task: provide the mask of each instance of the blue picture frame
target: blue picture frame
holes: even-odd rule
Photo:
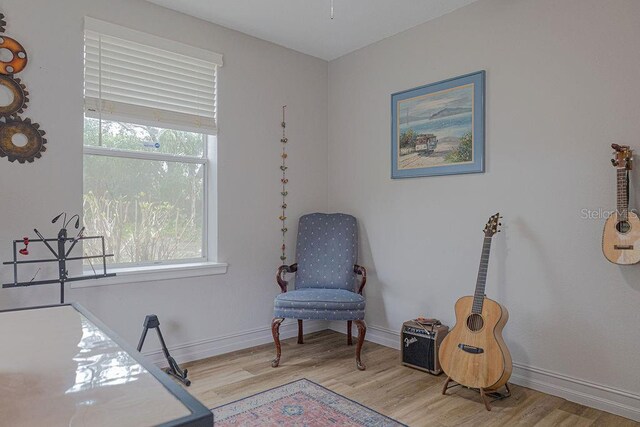
[[[395,179],[456,174],[483,173],[485,169],[485,70],[391,94],[391,178]]]

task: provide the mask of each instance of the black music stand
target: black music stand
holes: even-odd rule
[[[53,224],[64,214],[63,227],[59,232],[57,238],[46,238],[36,229],[33,231],[38,235],[39,239],[29,240],[29,243],[43,243],[49,250],[52,254],[54,258],[18,261],[18,253],[17,244],[25,241],[22,239],[13,241],[13,261],[2,263],[5,265],[13,265],[13,275],[14,279],[12,283],[6,283],[1,286],[4,288],[9,288],[24,287],[58,283],[60,284],[60,303],[64,305],[64,287],[65,283],[70,282],[111,277],[116,276],[116,273],[107,273],[106,258],[114,256],[111,254],[105,254],[105,247],[104,236],[83,236],[84,226],[75,237],[69,238],[67,232],[67,225],[75,218],[77,218],[75,225],[76,230],[79,226],[79,215],[72,216],[67,222],[65,212],[52,219]],[[20,282],[18,278],[18,266],[25,264],[35,264],[48,263],[51,262],[58,262],[58,278],[45,280],[33,280],[26,282]],[[96,273],[92,276],[88,276],[68,277],[67,262],[87,259],[97,259],[102,258],[102,271],[100,274]],[[79,241],[87,240],[100,239],[102,244],[102,254],[98,255],[70,257],[69,255]],[[48,243],[53,242],[57,243],[57,251]],[[68,248],[67,243],[71,243]]]

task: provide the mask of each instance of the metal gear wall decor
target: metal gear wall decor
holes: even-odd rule
[[[0,75],[0,85],[8,89],[12,96],[12,101],[6,105],[0,105],[0,117],[8,117],[22,113],[27,108],[28,98],[28,93],[24,84],[23,85],[18,77],[14,79],[8,76]]]
[[[13,116],[0,126],[0,157],[8,157],[9,162],[13,162],[18,159],[18,163],[33,162],[35,158],[40,158],[42,152],[46,151],[45,145],[47,141],[44,137],[45,131],[41,130],[39,124],[31,122],[29,118],[23,120],[17,116]],[[16,145],[13,139],[17,135],[24,135],[27,141],[25,145],[21,146]]]
[[[0,61],[0,85],[9,91],[11,98],[5,105],[0,104],[0,157],[7,157],[10,162],[18,161],[19,163],[32,162],[37,158],[41,158],[41,153],[47,150],[45,146],[47,141],[44,137],[45,131],[41,130],[39,124],[33,122],[28,118],[22,119],[20,116],[27,107],[29,101],[27,88],[19,78],[15,78],[14,75],[24,70],[28,62],[27,53],[23,46],[14,39],[4,35],[6,23],[4,14],[0,13],[0,49],[7,49],[12,55],[9,61]],[[21,144],[17,141],[16,136],[22,136],[26,143]]]
[[[9,37],[2,35],[0,38],[0,48],[9,50],[12,55],[12,59],[9,61],[0,61],[0,73],[7,75],[12,75],[23,71],[27,64],[28,60],[26,52],[20,43]]]
[[[281,184],[282,188],[281,194],[282,198],[282,203],[281,205],[282,213],[279,218],[281,222],[281,227],[282,239],[280,260],[284,263],[287,259],[286,254],[286,234],[288,230],[286,224],[287,217],[286,216],[286,211],[287,207],[286,198],[288,195],[287,187],[288,181],[286,174],[287,169],[286,162],[288,156],[286,150],[286,144],[288,143],[288,139],[286,136],[286,120],[285,122],[286,105],[282,107],[282,120],[281,124],[282,130],[282,137],[280,141],[282,144],[281,158],[282,162],[280,168],[282,172]]]

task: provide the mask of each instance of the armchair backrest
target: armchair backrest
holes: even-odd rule
[[[296,289],[307,288],[319,288],[342,289],[354,291],[355,281],[354,265],[357,261],[358,232],[356,219],[350,215],[337,213],[333,214],[314,213],[302,216],[299,221],[296,252],[296,257],[298,268],[296,275]]]

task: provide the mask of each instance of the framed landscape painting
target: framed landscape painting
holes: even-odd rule
[[[392,134],[392,178],[402,178],[484,172],[485,108],[484,102],[485,86],[485,70],[393,94],[391,98]]]

